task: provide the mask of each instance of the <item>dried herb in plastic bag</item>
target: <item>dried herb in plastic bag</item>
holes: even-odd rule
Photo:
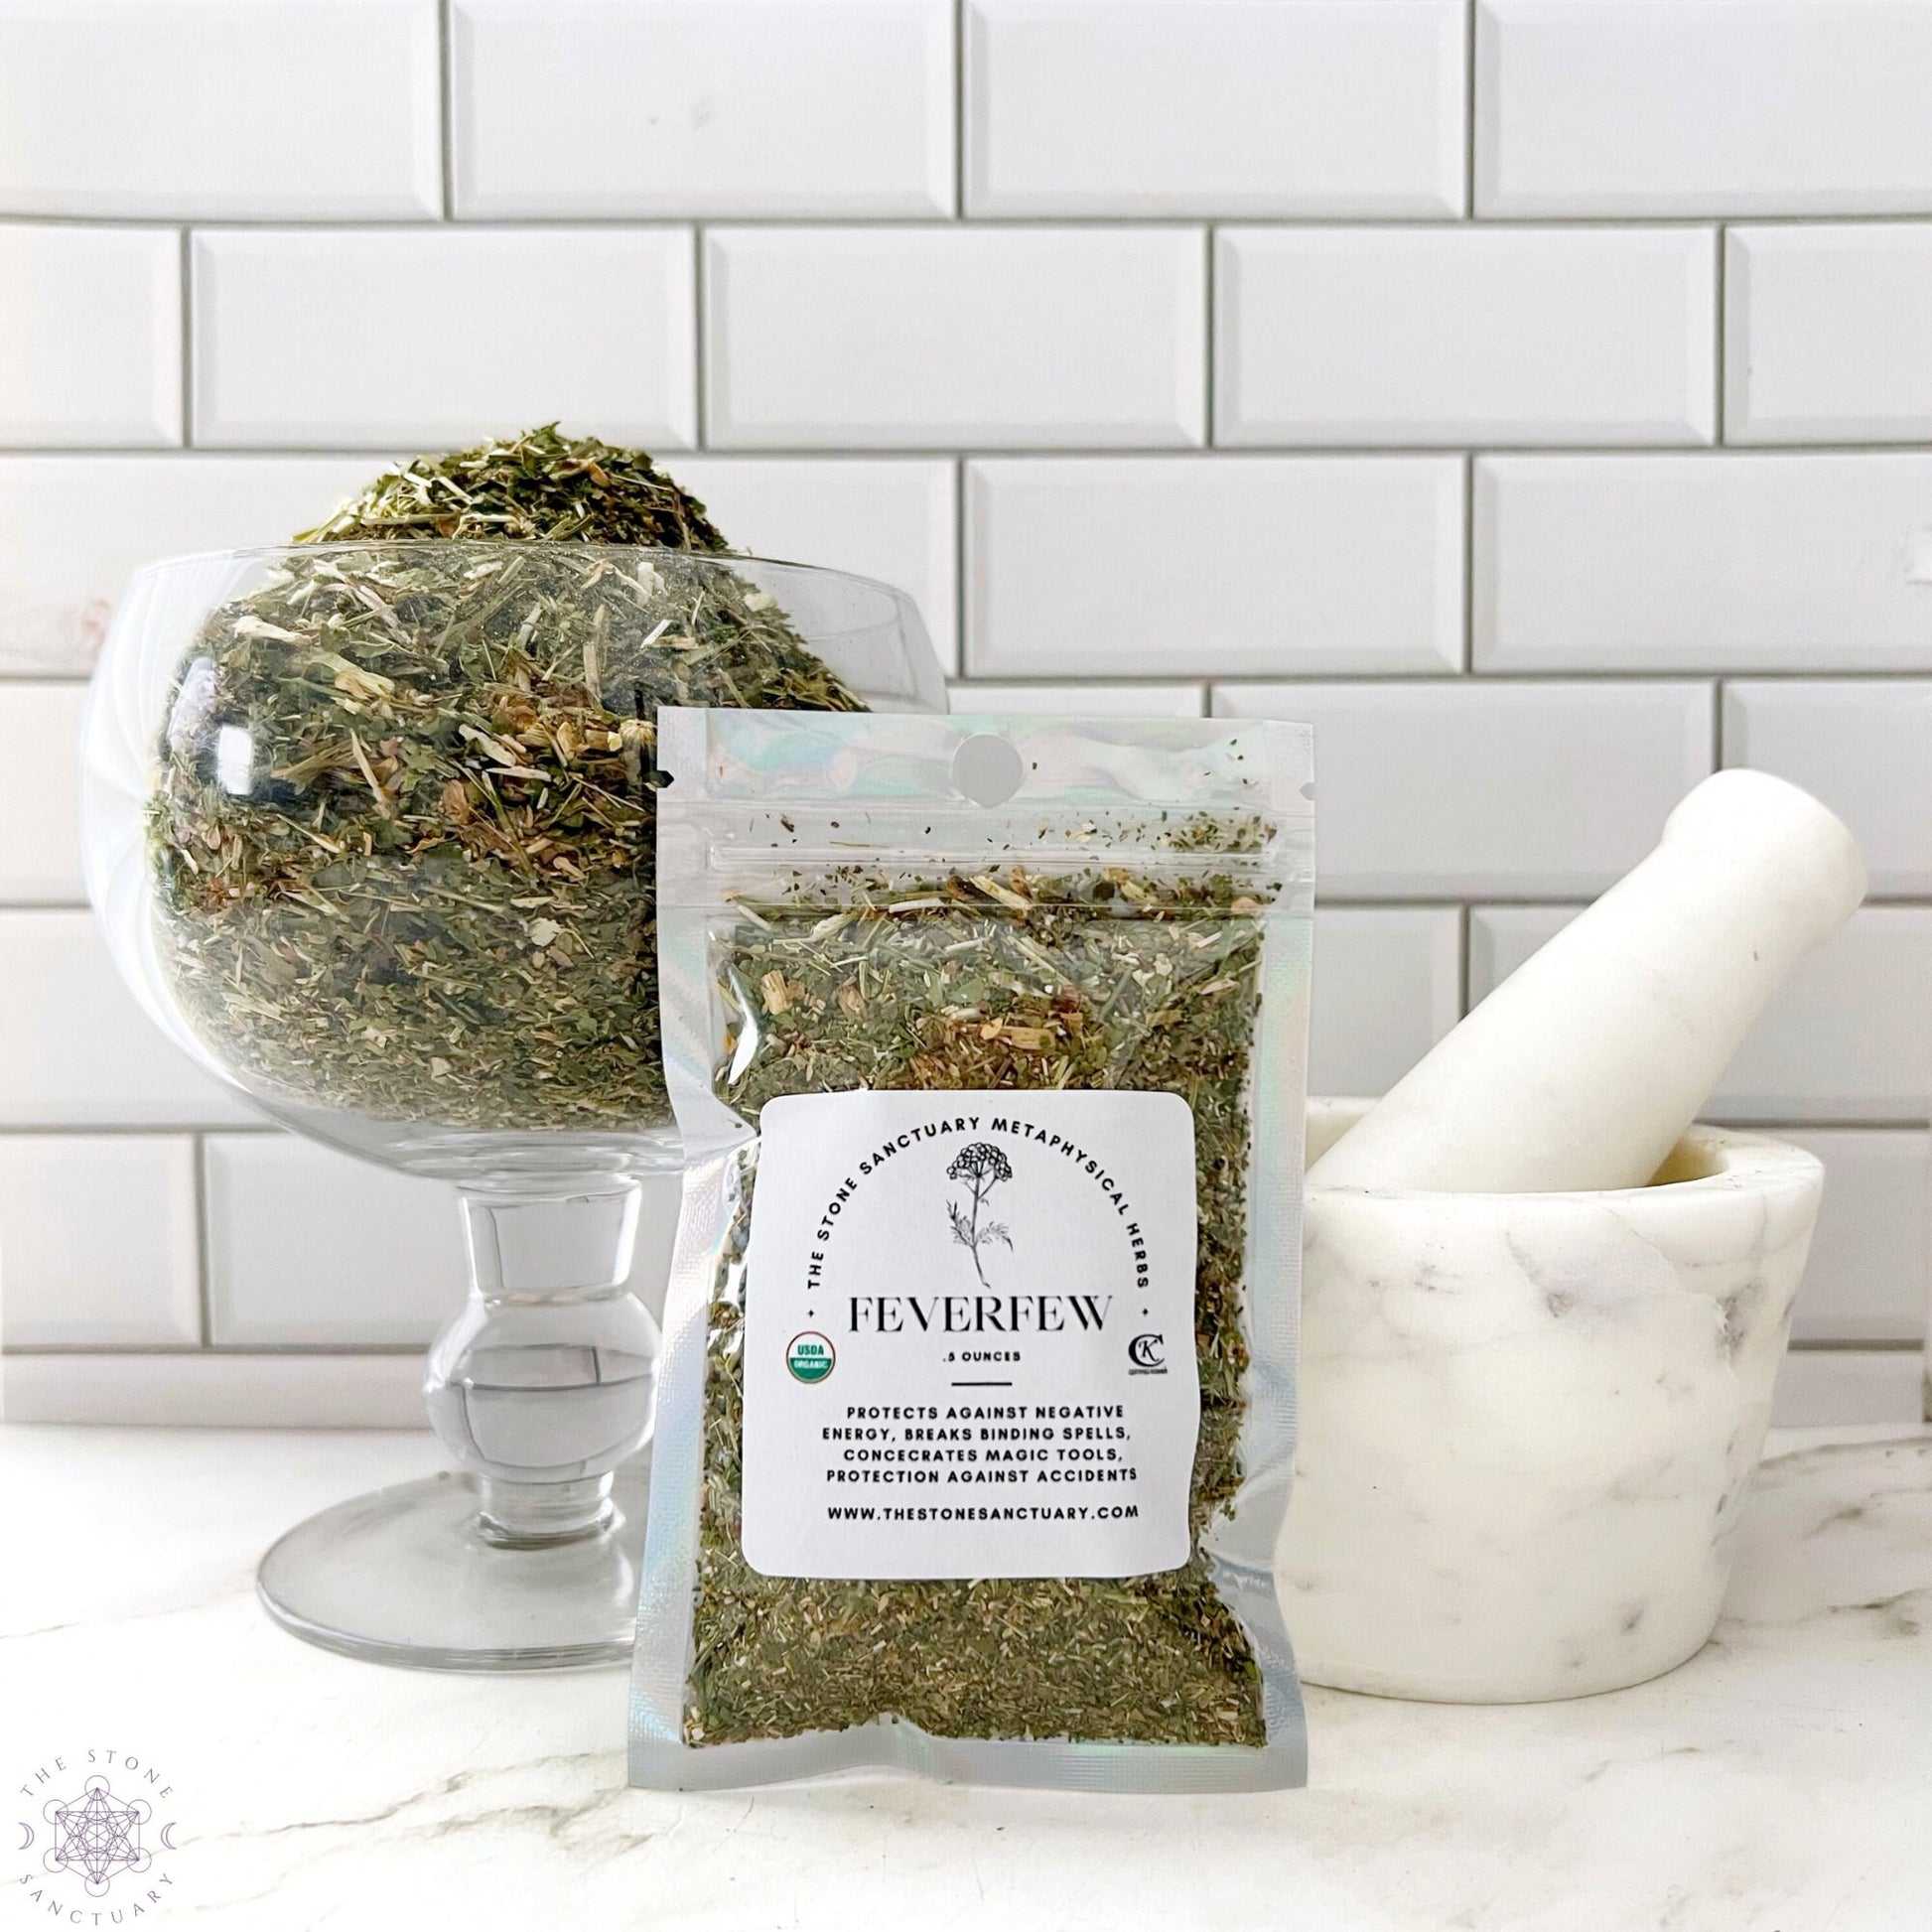
[[[1227,1567],[1230,1514],[1251,1477],[1279,1480],[1280,1435],[1255,1426],[1254,1257],[1291,1291],[1298,1255],[1278,1252],[1288,1148],[1258,1150],[1255,1083],[1299,1067],[1299,992],[1276,953],[1302,917],[1282,872],[1301,847],[1265,814],[1282,787],[1238,776],[1266,734],[1203,726],[1153,734],[1145,782],[1068,824],[1047,778],[996,813],[965,810],[939,787],[969,722],[877,720],[857,729],[762,721],[754,738],[719,717],[666,744],[678,780],[665,805],[666,997],[673,1099],[694,1156],[673,1293],[673,1361],[661,1416],[637,1681],[654,1722],[632,1750],[641,1782],[730,1782],[736,1745],[746,1779],[876,1761],[931,1762],[928,1740],[948,1740],[945,1769],[1017,1782],[1072,1780],[1056,1750],[1118,1745],[1233,1747],[1274,1767],[1123,1770],[1122,1783],[1287,1781],[1299,1753],[1298,1713],[1272,1588]],[[1043,1158],[1018,1125],[1025,1095],[1178,1095],[1191,1118],[1191,1336],[1199,1399],[1177,1563],[1138,1574],[855,1573],[847,1556],[762,1571],[748,1552],[748,1406],[759,1343],[754,1309],[794,1285],[753,1252],[754,1213],[767,1180],[766,1110],[804,1096],[935,1094],[942,1118],[885,1140],[897,1173],[931,1140],[932,1247],[915,1234],[794,1299],[781,1323],[813,1338],[796,1378],[832,1393],[884,1295],[907,1328],[958,1316],[996,1324],[946,1356],[936,1403],[916,1364],[886,1407],[820,1409],[835,1445],[857,1432],[888,1464],[830,1471],[861,1509],[969,1508],[1023,1494],[1011,1456],[1148,1454],[1147,1434],[1110,1404],[1040,1402],[1041,1382],[1004,1360],[1041,1355],[1021,1306],[1058,1285],[1028,1266],[1040,1229],[1007,1225],[1016,1165]],[[1088,759],[1098,733],[1118,769],[1132,769],[1134,728],[1054,726],[1025,727],[1035,774]],[[808,1276],[824,1257],[864,1178],[835,1193]],[[1215,804],[1187,809],[1195,778],[1194,763],[1221,780]],[[1276,1401],[1274,1330],[1264,1321],[1264,1403]],[[1072,1427],[1039,1426],[1049,1408],[1078,1417]],[[879,1741],[883,1725],[922,1745]]]
[[[841,1089],[1153,1089],[1184,1093],[1194,1111],[1200,1216],[1195,1321],[1202,1405],[1191,1496],[1197,1530],[1237,1492],[1241,1379],[1249,1362],[1237,1309],[1246,1221],[1247,1089],[1258,1014],[1259,904],[1226,874],[1173,881],[1134,870],[1131,859],[1090,873],[1038,878],[1023,868],[891,879],[855,871],[829,892],[752,902],[720,965],[729,984],[755,989],[759,1047],[742,1072],[721,1069],[721,1092],[753,1127],[773,1097]],[[1008,1579],[862,1583],[759,1577],[740,1550],[737,1471],[744,1409],[738,1282],[727,1275],[713,1312],[705,1424],[713,1458],[705,1490],[686,1733],[692,1743],[843,1728],[888,1709],[928,1730],[954,1736],[1069,1735],[1122,1741],[1260,1744],[1264,1739],[1259,1669],[1246,1637],[1215,1588],[1199,1551],[1178,1571],[1120,1580]],[[878,1646],[880,1629],[917,1632],[917,1641]]]

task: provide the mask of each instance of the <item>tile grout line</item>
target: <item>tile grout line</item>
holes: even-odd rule
[[[195,432],[194,360],[193,229],[185,223],[180,231],[179,260],[180,296],[180,375],[181,449],[194,447]]]
[[[1208,679],[1218,685],[1266,687],[1319,685],[1371,688],[1400,685],[1472,691],[1535,688],[1561,689],[1582,684],[1636,685],[1675,688],[1723,679],[1794,685],[1809,683],[1853,683],[1877,687],[1902,683],[1925,683],[1932,667],[1894,670],[1791,670],[1708,665],[1698,668],[1672,665],[1649,668],[1571,667],[1479,669],[1470,674],[1445,669],[1283,668],[1267,670],[1208,670],[1195,666],[1123,674],[1044,670],[987,677],[988,682],[1045,684],[1089,681],[1114,685],[1148,685]]]
[[[1715,446],[1709,443],[1587,440],[1532,442],[1408,441],[1217,443],[1210,451],[1198,444],[1035,442],[975,445],[965,453],[978,457],[1045,463],[1102,460],[1138,463],[1196,462],[1203,456],[1328,463],[1452,460],[1473,451],[1479,457],[1553,462],[1582,458],[1603,463],[1641,459],[1726,465],[1770,456],[1798,460],[1833,457],[1925,463],[1926,440],[1901,437],[1884,441],[1770,441]],[[188,449],[173,444],[41,442],[0,443],[0,463],[61,458],[127,461],[232,457],[263,461],[394,459],[411,440],[411,432],[399,429],[394,435],[365,443],[201,442]],[[811,460],[837,462],[947,457],[960,452],[958,441],[914,443],[737,443],[709,453],[744,461]],[[708,235],[721,224],[702,223]]]
[[[1217,447],[1219,431],[1216,387],[1218,358],[1218,295],[1217,282],[1218,226],[1210,222],[1203,231],[1204,252],[1203,275],[1203,449],[1210,452]]]
[[[1465,222],[1477,219],[1475,191],[1477,124],[1477,10],[1480,0],[1464,0],[1464,26],[1463,45],[1464,72],[1463,109],[1465,118],[1463,151],[1462,217]]]
[[[1563,693],[1589,686],[1660,695],[1699,686],[1727,688],[1739,682],[1800,691],[1811,685],[1851,686],[1876,693],[1901,686],[1921,690],[1929,681],[1926,671],[1886,672],[1844,670],[1816,672],[1721,668],[1629,670],[1603,668],[1492,672],[1446,669],[1371,671],[1338,667],[1269,670],[1210,670],[1193,663],[1130,674],[1076,669],[985,672],[974,668],[961,649],[962,670],[945,672],[947,684],[961,689],[989,683],[1032,690],[1080,685],[1110,690],[1160,692],[1175,686],[1209,686],[1221,693],[1246,690],[1295,694],[1314,686],[1325,692],[1407,690],[1464,694]],[[26,669],[0,673],[0,696],[15,692],[81,690],[89,682],[86,673]],[[0,914],[85,912],[89,902],[78,887],[69,897],[0,897]],[[1908,887],[1875,892],[1875,902],[1905,904],[1932,902],[1932,891]],[[972,562],[969,537],[954,539],[953,552],[956,577]]]
[[[1862,1352],[1891,1354],[1924,1353],[1926,1346],[1924,1339],[1858,1339],[1794,1338],[1788,1344],[1788,1352],[1821,1354]]]
[[[1722,448],[1726,444],[1726,363],[1727,308],[1728,298],[1726,268],[1728,226],[1721,221],[1715,229],[1715,332],[1714,354],[1715,395],[1714,404],[1714,446]]]
[[[210,1258],[213,1235],[207,1171],[208,1155],[207,1135],[198,1132],[193,1137],[194,1204],[197,1244],[200,1346],[204,1351],[213,1346]]]
[[[205,1121],[180,1121],[164,1123],[92,1122],[36,1122],[29,1120],[0,1122],[0,1145],[10,1140],[89,1138],[124,1140],[178,1140],[183,1138],[243,1136],[264,1139],[289,1132],[270,1122],[240,1122],[212,1125]]]
[[[1440,233],[1473,224],[1454,215],[1414,213],[1245,210],[1202,205],[1178,212],[1169,209],[1114,213],[1085,210],[1043,214],[966,215],[869,211],[801,213],[790,207],[732,212],[713,223],[734,228],[972,230],[1166,229],[1215,222],[1267,230],[1365,228],[1389,232]],[[1715,222],[1797,228],[1926,227],[1932,220],[1932,199],[1923,209],[1781,212],[1730,207],[1688,212],[1482,215],[1477,224],[1488,230],[1612,232],[1711,228]],[[166,231],[191,220],[199,229],[343,233],[432,231],[446,225],[442,216],[420,214],[209,215],[133,212],[121,214],[56,213],[0,208],[0,225]],[[623,230],[679,226],[701,216],[653,211],[627,214],[538,214],[488,217],[462,223],[480,231]]]
[[[1471,960],[1473,927],[1473,906],[1465,902],[1458,906],[1458,981],[1457,1008],[1459,1017],[1466,1017],[1470,1010],[1470,995],[1472,980]]]
[[[963,680],[969,673],[968,635],[968,578],[970,551],[968,527],[969,505],[968,460],[963,454],[954,457],[954,520],[953,541],[955,578],[953,602],[954,637],[954,660],[958,668],[957,676]]]
[[[282,1343],[236,1343],[205,1345],[108,1341],[26,1344],[8,1347],[2,1352],[10,1356],[58,1357],[110,1355],[197,1361],[262,1357],[372,1360],[421,1358],[431,1344],[427,1341],[420,1345],[338,1341]]]
[[[1629,669],[1600,666],[1463,672],[1445,669],[1365,670],[1340,666],[1255,670],[1206,670],[1193,663],[1163,670],[1118,673],[1052,669],[984,674],[969,668],[949,676],[948,682],[979,682],[1032,686],[1076,684],[1153,689],[1174,684],[1276,687],[1314,685],[1355,687],[1410,686],[1465,690],[1560,689],[1581,684],[1675,687],[1714,681],[1762,683],[1798,687],[1810,683],[1881,687],[1926,684],[1932,677],[1932,663],[1923,666],[1880,670],[1854,667],[1795,670],[1772,667],[1714,666]],[[57,666],[35,668],[0,669],[0,692],[35,688],[69,689],[86,686],[89,672]],[[0,898],[0,911],[47,911],[87,909],[83,892],[69,897]],[[673,451],[670,458],[717,454],[711,451]],[[1910,898],[1924,896],[1908,893],[1883,897]]]
[[[455,218],[453,23],[452,0],[438,0],[437,18],[438,36],[438,94],[442,220],[447,223]]]
[[[708,374],[709,370],[707,340],[709,309],[707,228],[703,223],[695,223],[692,232],[693,257],[692,262],[694,327],[693,354],[694,408],[693,419],[696,451],[706,451],[709,434]]]
[[[956,222],[965,220],[966,213],[968,154],[967,150],[966,8],[969,0],[953,0],[952,13],[953,57],[952,92],[953,138],[953,217]]]
[[[1465,677],[1474,677],[1474,623],[1475,513],[1474,486],[1476,455],[1469,451],[1462,458],[1461,610],[1460,672]]]

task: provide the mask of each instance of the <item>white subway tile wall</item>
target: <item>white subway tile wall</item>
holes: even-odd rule
[[[1808,788],[1844,818],[1859,839],[1869,869],[1872,894],[1883,897],[1932,896],[1932,679],[1738,680],[1725,685],[1722,728],[1726,762],[1762,768]]]
[[[250,1347],[327,1343],[348,1334],[364,1344],[420,1345],[460,1304],[466,1284],[455,1190],[364,1164],[289,1135],[237,1134],[208,1137],[204,1147],[209,1340],[214,1344]]]
[[[1932,1137],[1919,1130],[1811,1128],[1785,1133],[1825,1162],[1829,1180],[1811,1255],[1794,1316],[1793,1334],[1796,1339],[1909,1346],[1923,1338],[1928,1317],[1922,1277],[1932,1250]]]
[[[1742,443],[1925,442],[1932,435],[1932,224],[1897,224],[1737,228],[1728,232],[1725,271],[1727,289],[1725,418],[1730,440]]]
[[[1649,850],[1671,805],[1713,767],[1713,690],[1702,682],[1438,680],[1413,682],[1218,684],[1212,700],[1217,714],[1307,720],[1315,731],[1319,878],[1328,895],[1361,898],[1591,896],[1609,885]]]
[[[1235,445],[1705,444],[1716,433],[1716,235],[1708,228],[1529,228],[1460,224],[1430,229],[1325,227],[1222,230],[1217,250],[1216,439]]]
[[[8,749],[0,764],[0,905],[27,904],[71,905],[82,899],[79,786],[76,781],[75,758],[86,687],[72,682],[0,682],[0,744]]]
[[[1314,936],[1315,961],[1310,1045],[1310,1088],[1317,1094],[1379,1096],[1399,1078],[1460,1018],[1462,960],[1461,913],[1455,906],[1365,907],[1324,905],[1316,910]]]
[[[954,206],[954,18],[951,0],[651,0],[641,5],[599,0],[451,0],[454,210],[459,217],[950,216]]]
[[[207,229],[192,236],[194,441],[211,447],[339,446],[380,449],[475,438],[509,420],[562,418],[573,429],[595,424],[612,438],[685,448],[695,437],[692,236],[683,228],[443,228],[427,229]]]
[[[1261,5],[1235,0],[964,0],[966,212],[971,215],[1455,216],[1464,209],[1464,7],[1461,0],[1314,0]]]
[[[677,479],[705,501],[719,525],[739,546],[756,554],[855,572],[895,584],[915,598],[943,666],[957,668],[957,545],[956,465],[942,459],[680,456],[675,466]]]
[[[1810,786],[1851,820],[1872,860],[1874,902],[1797,977],[1726,1075],[1715,1116],[1789,1131],[1828,1162],[1829,1200],[1779,1401],[1783,1420],[1904,1420],[1917,1413],[1932,1253],[1932,0],[0,0],[0,1404],[12,1415],[137,1420],[416,1422],[417,1347],[456,1301],[463,1258],[449,1195],[274,1135],[169,1042],[117,980],[81,899],[75,738],[84,675],[128,572],[146,556],[277,540],[319,519],[387,457],[546,420],[658,449],[746,547],[889,578],[919,600],[961,708],[1298,717],[1316,725],[1321,826],[1312,1057],[1317,1088],[1376,1093],[1651,842],[1676,797],[1719,764],[1756,763]],[[668,1203],[659,1189],[639,1283],[660,1277]]]
[[[18,1135],[0,1136],[0,1268],[4,1268],[5,1338],[10,1345],[196,1347],[204,1340],[194,1140],[186,1135]]]
[[[1698,671],[1869,672],[1932,669],[1932,454],[1714,453],[1702,455],[1483,456],[1474,463],[1472,577],[1473,664],[1479,672]]]
[[[710,436],[724,448],[1188,446],[1204,441],[1207,262],[1203,233],[1188,227],[758,227],[713,229],[706,239],[704,276],[708,311],[706,407]]]
[[[1032,682],[1008,683],[977,679],[952,685],[951,708],[955,715],[976,712],[1055,717],[1199,717],[1205,713],[1207,692],[1205,684],[1141,682],[1129,683],[1080,682],[1059,684]]]
[[[436,0],[3,0],[0,27],[0,203],[11,213],[77,217],[325,219],[435,218],[441,211],[439,26]]]
[[[0,1129],[191,1126],[251,1123],[256,1115],[171,1040],[145,1013],[114,967],[93,916],[83,908],[15,908],[0,914]]]
[[[318,520],[368,478],[371,457],[229,456],[182,450],[173,454],[89,455],[0,454],[0,675],[84,675],[98,649],[112,607],[135,566],[148,559],[197,551],[276,543]]]
[[[1922,1348],[1886,1350],[1818,1346],[1792,1348],[1781,1367],[1773,1405],[1772,1423],[1789,1426],[1885,1424],[1908,1427],[1923,1419],[1932,1393],[1925,1380]]]
[[[1707,1111],[1711,1119],[1734,1122],[1910,1124],[1925,1119],[1925,1094],[1932,1089],[1932,1029],[1924,1021],[1932,1006],[1932,906],[1879,904],[1863,906],[1841,932],[1800,962],[1730,1065]],[[1476,907],[1471,916],[1469,971],[1471,1000],[1483,997],[1577,912],[1578,906],[1519,905]]]
[[[464,1302],[468,1273],[458,1193],[448,1185],[369,1167],[345,1155],[287,1135],[257,1132],[208,1135],[203,1141],[202,1196],[206,1223],[206,1296],[207,1340],[216,1347],[242,1349],[323,1348],[348,1340],[359,1347],[422,1349]],[[676,1176],[654,1176],[646,1181],[631,1284],[655,1316],[661,1315],[680,1191]]]
[[[994,676],[1162,676],[1242,673],[1456,672],[1461,666],[1463,478],[1455,458],[1202,456],[1187,458],[988,459],[967,464],[967,668]]]
[[[1932,210],[1932,118],[1925,113],[1924,75],[1932,64],[1932,14],[1913,0],[1475,0],[1475,209],[1484,216],[1879,213]]]
[[[0,222],[0,447],[167,446],[179,442],[183,426],[183,242],[173,229],[116,226],[26,225]]]

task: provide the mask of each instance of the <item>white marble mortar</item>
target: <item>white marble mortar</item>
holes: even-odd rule
[[[1295,1488],[1276,1562],[1302,1674],[1316,1685],[1431,1701],[1516,1702],[1580,1696],[1632,1685],[1674,1668],[1703,1646],[1718,1617],[1740,1501],[1756,1465],[1822,1189],[1823,1167],[1810,1153],[1761,1136],[1695,1126],[1649,1187],[1608,1191],[1494,1195],[1311,1188],[1306,1221],[1300,1438]],[[1311,1163],[1366,1111],[1367,1102],[1313,1100],[1309,1113]]]

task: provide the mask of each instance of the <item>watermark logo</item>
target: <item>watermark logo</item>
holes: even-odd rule
[[[90,1747],[81,1759],[54,1758],[30,1771],[17,1785],[17,1795],[35,1810],[19,1821],[18,1853],[39,1856],[19,1873],[18,1888],[24,1902],[37,1912],[80,1924],[133,1925],[157,1913],[172,1897],[174,1880],[164,1864],[174,1851],[173,1785],[156,1766],[116,1748]],[[81,1897],[100,1902],[100,1909],[82,1911]]]

